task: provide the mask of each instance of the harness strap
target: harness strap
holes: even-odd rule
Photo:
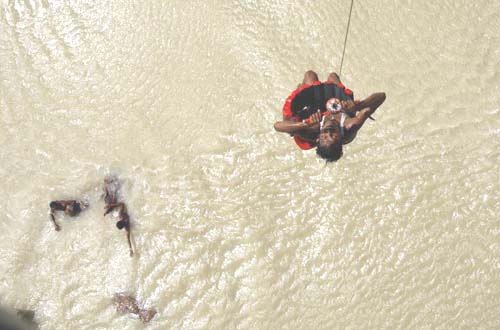
[[[321,87],[323,86],[314,86],[314,105],[315,109],[313,110],[319,110],[317,109],[324,110],[325,105],[324,104],[325,96],[325,92],[324,88]]]
[[[345,133],[344,128],[345,118],[346,120],[347,116],[345,112],[342,112],[341,116],[340,127],[341,136],[344,137]]]

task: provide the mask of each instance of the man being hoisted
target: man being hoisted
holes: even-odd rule
[[[303,84],[298,87],[287,99],[283,108],[283,120],[274,124],[274,130],[292,135],[296,143],[301,149],[306,150],[316,147],[316,153],[328,162],[337,161],[343,154],[342,145],[350,143],[364,123],[385,100],[385,93],[376,93],[361,101],[354,101],[352,91],[346,88],[340,81],[336,73],[331,73],[326,82],[320,84],[317,74],[312,71],[307,71],[304,76]]]

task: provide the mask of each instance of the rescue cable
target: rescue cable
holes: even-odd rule
[[[352,11],[353,5],[354,0],[351,0],[351,4],[349,16],[348,23],[347,25],[345,38],[343,50],[341,64],[339,72],[339,76],[343,75],[342,74],[342,69],[345,52],[348,35],[350,24]]]

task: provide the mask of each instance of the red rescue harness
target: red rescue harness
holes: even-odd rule
[[[353,92],[341,83],[336,84],[332,81],[326,81],[322,83],[318,81],[316,81],[309,85],[302,85],[291,93],[286,100],[283,109],[283,119],[298,122],[300,121],[309,122],[309,117],[320,109],[323,115],[327,114],[326,105],[326,101],[333,97],[344,101],[349,100],[353,100]],[[295,134],[293,137],[295,142],[301,149],[306,150],[314,148],[309,142],[304,140]]]

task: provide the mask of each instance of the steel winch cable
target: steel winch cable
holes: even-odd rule
[[[343,50],[341,62],[339,73],[339,76],[343,75],[342,74],[342,70],[344,58],[346,46],[348,35],[350,24],[352,12],[354,0],[351,0],[350,12],[349,13],[348,23],[347,25],[345,37]]]

